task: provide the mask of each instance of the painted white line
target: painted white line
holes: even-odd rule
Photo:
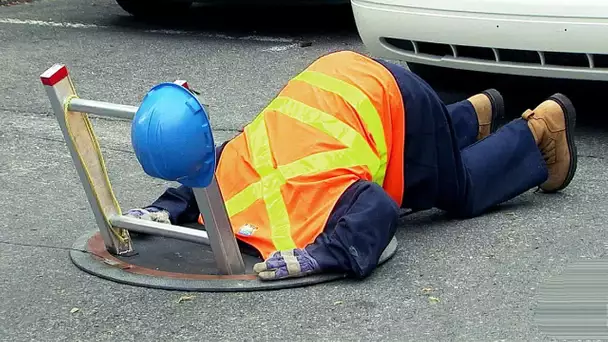
[[[219,39],[251,41],[282,43],[292,43],[295,41],[289,38],[277,37],[257,36],[253,35],[240,37],[227,35],[185,31],[181,30],[155,29],[142,30],[147,33],[154,33],[180,35],[193,35]],[[77,28],[94,29],[104,29],[111,28],[113,27],[102,25],[77,23],[69,22],[60,22],[36,20],[29,20],[10,18],[0,18],[0,24],[15,24],[39,26],[52,27]],[[277,51],[281,51],[292,48],[292,44],[285,47],[281,46],[282,50],[275,50]],[[274,48],[280,48],[278,47],[272,47],[267,51],[275,51]]]
[[[222,34],[208,33],[204,33],[192,31],[175,30],[161,29],[148,29],[143,32],[151,33],[172,34],[177,35],[186,34],[206,37],[210,38],[214,38],[232,40],[256,41],[263,42],[288,43],[292,43],[295,41],[293,39],[280,37],[256,36],[252,35],[248,36],[233,36]]]
[[[27,20],[7,18],[0,18],[0,23],[9,24],[19,24],[39,26],[65,27],[70,28],[103,28],[106,26],[101,26],[93,24],[72,23],[56,22],[51,21],[31,20]]]
[[[277,42],[290,43],[294,42],[294,40],[289,38],[273,37],[261,36],[252,36],[254,35],[250,36],[241,37],[241,39],[268,42]]]
[[[291,49],[296,48],[300,45],[296,43],[293,44],[273,46],[268,48],[262,49],[262,52],[279,52]]]

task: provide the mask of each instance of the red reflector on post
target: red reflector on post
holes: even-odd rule
[[[56,64],[43,73],[40,77],[43,85],[49,86],[53,86],[68,76],[68,71],[66,66],[61,64]]]
[[[185,88],[189,90],[190,90],[189,86],[187,82],[188,81],[182,80],[176,80],[174,83],[184,87]]]

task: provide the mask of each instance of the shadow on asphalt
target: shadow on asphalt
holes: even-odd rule
[[[284,37],[326,34],[332,37],[347,35],[351,36],[357,34],[356,27],[350,4],[341,5],[281,6],[258,6],[228,5],[224,6],[196,5],[184,15],[169,17],[140,19],[127,15],[117,17],[112,24],[122,28],[144,29],[164,29],[232,35],[279,35]]]
[[[604,132],[608,131],[608,113],[606,104],[608,100],[608,82],[586,81],[551,79],[469,72],[450,70],[444,70],[437,68],[427,68],[420,70],[414,69],[419,75],[432,85],[446,103],[450,103],[464,99],[478,92],[488,88],[495,88],[502,92],[505,99],[507,114],[505,122],[519,116],[526,109],[533,108],[554,93],[561,93],[569,97],[577,110],[577,127],[590,131]]]

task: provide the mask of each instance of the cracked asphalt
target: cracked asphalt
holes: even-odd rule
[[[185,18],[159,23],[140,22],[127,15],[112,0],[39,0],[0,7],[0,186],[0,341],[379,341],[521,341],[552,340],[533,322],[542,284],[561,275],[576,262],[602,259],[606,253],[608,211],[607,124],[602,92],[596,84],[572,87],[581,120],[576,132],[579,157],[578,173],[569,188],[559,195],[545,195],[531,191],[476,219],[449,221],[441,212],[431,211],[405,217],[397,234],[400,244],[397,256],[364,281],[346,280],[297,289],[247,293],[196,293],[193,300],[177,303],[183,292],[146,289],[118,284],[83,273],[70,262],[67,249],[83,234],[95,228],[93,217],[38,76],[54,63],[67,63],[80,97],[136,105],[150,87],[160,82],[186,78],[210,106],[217,142],[228,139],[266,104],[289,78],[322,54],[342,48],[365,52],[347,8],[315,9],[280,8],[269,14],[268,9],[218,8],[196,8]],[[129,124],[123,121],[92,119],[109,167],[112,183],[123,209],[151,202],[169,184],[146,176],[138,165],[129,142]],[[559,83],[538,86],[510,81],[503,84],[512,116],[549,94]],[[454,78],[440,91],[446,102],[482,88],[471,79]],[[607,296],[601,284],[595,301],[605,306]],[[595,313],[606,321],[606,308]],[[310,15],[319,15],[311,28]]]

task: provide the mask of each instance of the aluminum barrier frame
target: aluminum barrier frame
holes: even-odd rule
[[[108,252],[117,255],[127,255],[135,253],[129,231],[151,234],[209,245],[212,250],[219,272],[225,275],[246,275],[245,265],[230,223],[219,186],[214,175],[210,185],[204,188],[193,188],[197,203],[205,221],[205,231],[181,226],[158,223],[123,216],[120,210],[120,206],[113,192],[100,148],[89,119],[89,115],[132,120],[139,107],[79,98],[66,66],[62,64],[55,64],[40,76],[78,174],[85,191],[99,231]],[[174,82],[193,92],[183,79]]]

